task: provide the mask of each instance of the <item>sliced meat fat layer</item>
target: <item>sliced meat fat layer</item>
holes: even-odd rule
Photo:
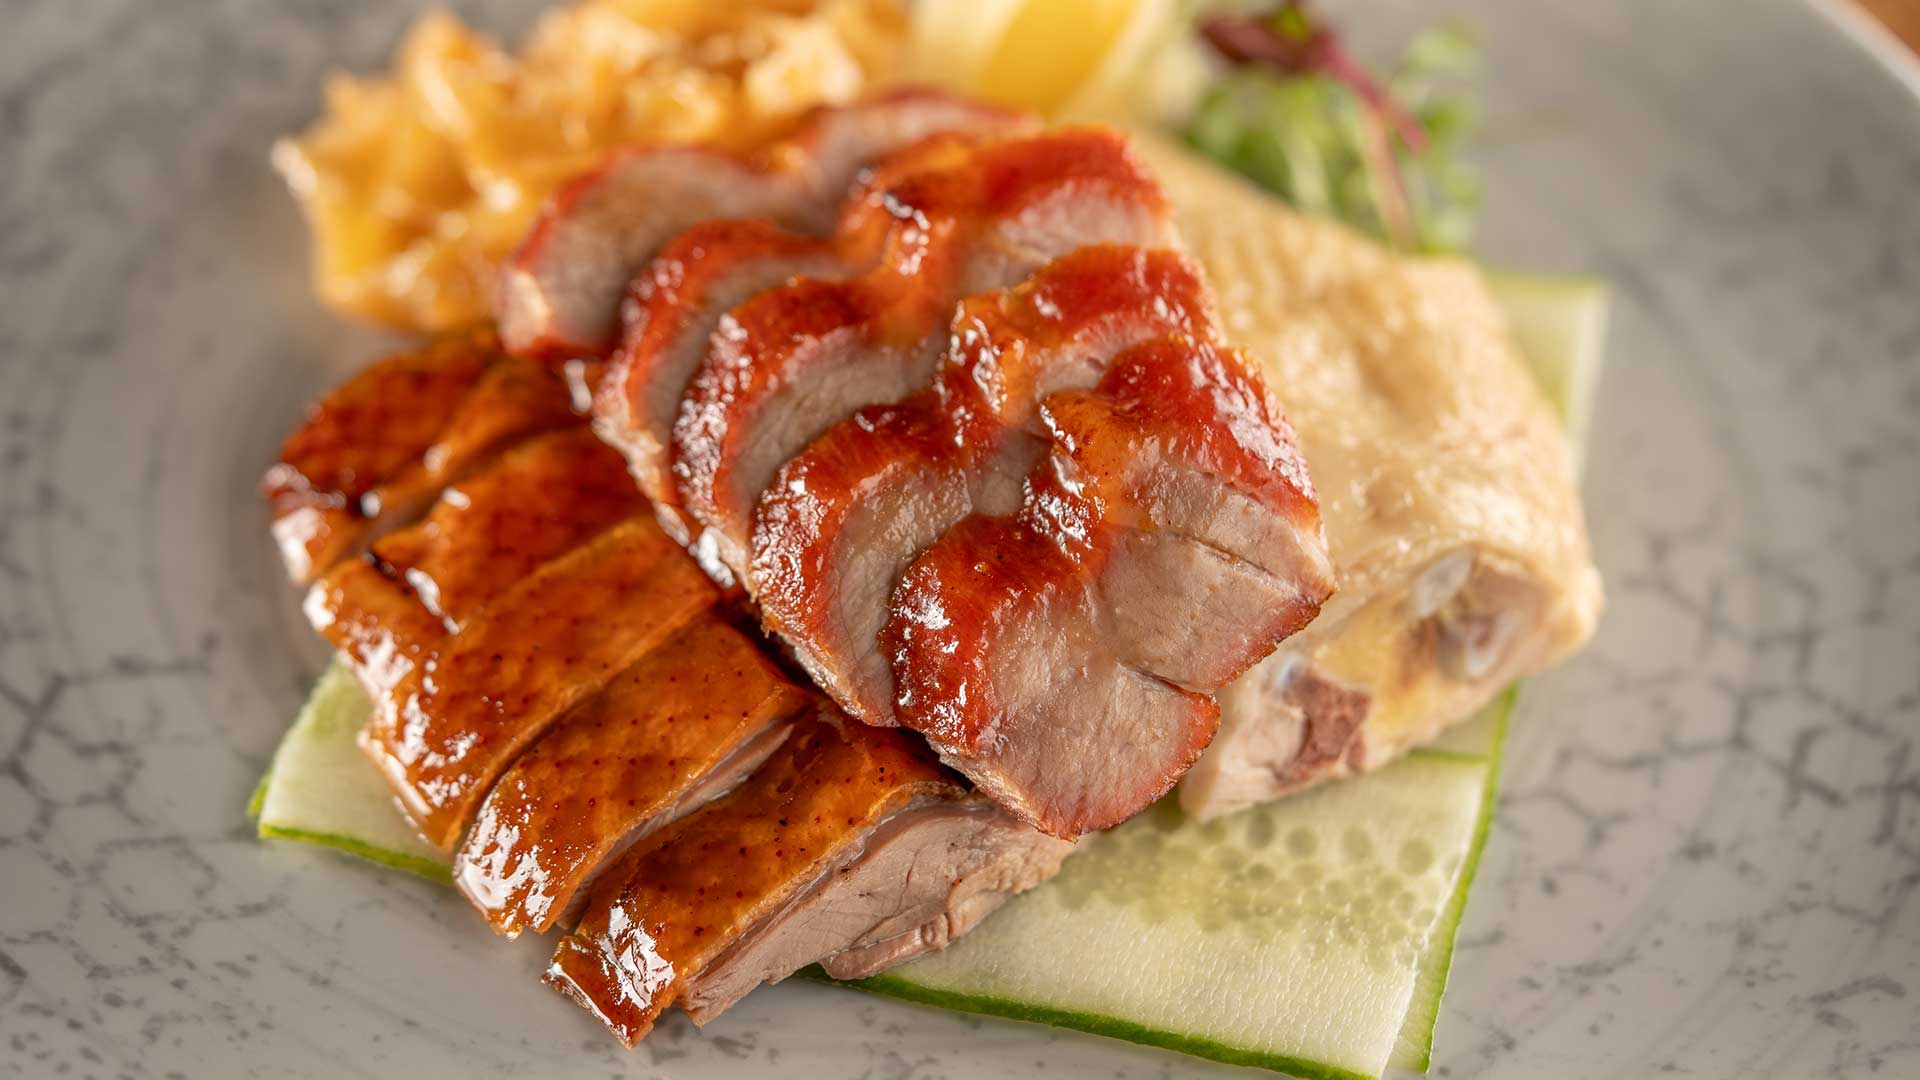
[[[750,778],[729,794],[647,836],[600,879],[576,929],[559,943],[545,980],[590,1010],[630,1047],[645,1035],[663,1010],[681,999],[691,979],[740,941],[857,855],[873,831],[890,817],[914,805],[957,801],[967,790],[917,739],[830,717],[800,720],[787,740]]]
[[[580,422],[569,387],[551,373],[502,355],[490,334],[443,342],[375,363],[321,399],[283,445],[278,459],[261,484],[273,514],[272,532],[291,578],[307,584],[387,531],[406,524],[422,513],[444,486],[490,458],[499,449],[531,433]]]
[[[892,658],[898,718],[925,734],[948,762],[1040,829],[1066,837],[1118,823],[1166,792],[1208,744],[1218,724],[1218,708],[1208,694],[1256,662],[1313,618],[1333,587],[1312,496],[1288,430],[1260,382],[1229,352],[1180,337],[1132,348],[1117,359],[1095,389],[1056,392],[1041,407],[1055,449],[1030,479],[1019,515],[967,518],[924,552],[900,579],[883,639]]]
[[[427,841],[451,850],[497,777],[563,714],[597,692],[718,598],[713,584],[649,518],[630,518],[522,579],[487,612],[423,654],[375,703],[374,714],[359,740]]]
[[[840,422],[782,467],[756,507],[748,580],[770,625],[786,638],[809,673],[849,711],[870,723],[892,724],[893,679],[878,640],[894,585],[913,557],[968,513],[1007,514],[1018,508],[1023,480],[1045,450],[1047,434],[1038,422],[1039,399],[1057,390],[1093,386],[1115,354],[1144,341],[1176,333],[1211,339],[1215,322],[1198,268],[1173,251],[1100,244],[1079,249],[1049,264],[1015,288],[966,299],[951,324],[949,351],[932,385],[895,406],[869,407]]]
[[[958,804],[932,806],[889,823],[895,827],[874,838],[856,863],[798,915],[834,933],[825,944],[839,950],[811,949],[830,976],[841,979],[863,979],[959,939],[1011,898],[1052,878],[1075,847],[1073,842],[1046,835],[1012,815],[978,791]]]
[[[645,513],[646,505],[627,475],[620,456],[595,438],[583,424],[529,438],[443,491],[423,520],[379,539],[365,556],[338,565],[310,590],[305,610],[317,629],[346,657],[376,694],[443,639],[486,610],[538,568],[621,521]]]
[[[1013,129],[1032,122],[1020,114],[931,91],[902,91],[862,103],[819,111],[791,138],[749,161],[705,148],[640,147],[615,155],[599,168],[560,187],[502,270],[495,300],[495,313],[507,347],[517,355],[546,359],[604,356],[615,345],[619,299],[631,280],[668,238],[688,227],[712,218],[767,217],[799,228],[826,229],[861,166],[877,156],[940,131],[960,129]]]
[[[564,718],[512,766],[491,789],[454,863],[454,882],[497,931],[509,936],[566,922],[570,906],[585,898],[592,876],[646,834],[726,793],[778,748],[793,717],[818,699],[783,676],[753,641],[716,614],[702,613]]]
[[[973,928],[1010,898],[1054,876],[1073,844],[1038,832],[977,793],[957,802],[936,802],[909,807],[878,824],[857,854],[687,979],[679,1004],[697,1024],[704,1025],[761,984],[777,982],[816,961],[837,978],[861,979],[928,951],[940,949]]]
[[[1090,127],[980,143],[941,139],[912,149],[885,166],[843,217],[842,237],[885,233],[872,271],[844,280],[804,279],[760,294],[723,317],[709,351],[687,389],[674,431],[674,471],[685,510],[714,534],[717,553],[737,574],[745,567],[753,506],[780,466],[833,424],[865,405],[894,401],[927,384],[945,351],[952,305],[964,295],[1010,286],[1053,259],[1090,243],[1159,244],[1170,238],[1164,198],[1120,134]]]

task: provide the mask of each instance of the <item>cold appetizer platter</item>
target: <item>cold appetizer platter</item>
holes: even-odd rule
[[[104,669],[63,676],[49,697],[159,694],[217,667],[242,667],[280,715],[204,710],[212,734],[140,750],[139,776],[232,765],[258,782],[199,808],[220,847],[160,836],[56,873],[131,911],[164,879],[191,893],[134,932],[242,986],[254,971],[298,972],[304,1024],[275,1009],[223,1052],[188,1046],[210,1020],[148,1007],[149,1044],[181,1063],[371,1073],[472,1073],[727,1075],[1201,1075],[1245,1066],[1305,1078],[1423,1074],[1450,1044],[1499,1065],[1507,1037],[1447,989],[1544,956],[1514,890],[1613,886],[1600,854],[1635,814],[1561,785],[1562,769],[1637,770],[1590,726],[1625,697],[1677,714],[1690,684],[1734,686],[1706,653],[1661,676],[1593,641],[1626,581],[1630,642],[1668,635],[1643,602],[1661,570],[1600,571],[1626,490],[1690,521],[1658,476],[1716,458],[1690,446],[1647,466],[1593,434],[1622,347],[1608,344],[1612,278],[1643,289],[1637,268],[1530,243],[1578,214],[1534,196],[1487,264],[1474,229],[1503,197],[1501,114],[1486,107],[1486,20],[1386,19],[1299,3],[572,0],[499,37],[486,13],[432,11],[317,62],[349,72],[286,90],[268,160],[285,189],[243,215],[281,215],[286,242],[238,251],[175,245],[170,275],[206,266],[234,302],[216,325],[156,309],[171,342],[232,332],[298,359],[230,370],[262,387],[186,437],[225,462],[222,557],[168,584],[242,611],[231,630],[110,649]],[[1475,888],[1489,838],[1547,828],[1570,821],[1568,856]],[[1516,737],[1531,781],[1503,807],[1501,776]],[[1645,423],[1699,434],[1663,413],[1687,395],[1653,391]],[[1656,565],[1694,534],[1650,525]],[[83,760],[115,758],[121,741],[72,742]],[[1699,741],[1663,734],[1661,754],[1689,761]],[[82,965],[117,979],[117,960],[88,949]]]
[[[1346,1076],[1424,1064],[1457,921],[1483,834],[1512,684],[1582,644],[1602,606],[1578,498],[1570,419],[1584,414],[1598,360],[1599,286],[1512,281],[1508,300],[1470,263],[1391,248],[1424,242],[1416,223],[1459,213],[1435,144],[1446,100],[1419,116],[1347,58],[1336,35],[1305,7],[1182,15],[1141,7],[1067,100],[995,77],[1006,51],[1067,39],[1065,9],[1016,11],[988,57],[917,63],[965,6],[868,4],[681,14],[656,29],[679,47],[627,74],[626,95],[691,63],[727,109],[784,111],[724,140],[624,139],[537,197],[517,147],[479,149],[497,116],[448,109],[529,109],[576,65],[543,59],[550,41],[615,12],[590,5],[560,11],[492,82],[457,23],[423,22],[387,83],[337,85],[331,115],[277,153],[315,228],[323,293],[343,308],[454,331],[360,370],[310,407],[263,483],[285,569],[336,658],[259,789],[261,835],[327,843],[451,882],[497,934],[558,933],[542,978],[632,1047],[673,1007],[705,1026],[756,988],[800,973],[938,1004],[1121,1035],[1231,1062]],[[1243,115],[1252,90],[1317,92],[1359,124],[1352,147],[1325,133],[1328,182],[1375,186],[1347,223],[1315,219],[1220,164],[1295,126]],[[759,97],[759,34],[842,46],[845,70]],[[496,253],[446,224],[495,183],[531,206],[523,234]],[[438,141],[475,193],[454,205],[390,159]],[[427,205],[424,227],[373,251],[353,249],[384,202]],[[1329,779],[1378,773],[1369,783],[1288,799]],[[1510,329],[1517,313],[1543,328],[1529,355]],[[1124,61],[1145,67],[1122,82],[1097,70]],[[947,85],[897,82],[940,65]]]

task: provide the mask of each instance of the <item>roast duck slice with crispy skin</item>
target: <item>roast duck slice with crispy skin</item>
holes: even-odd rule
[[[576,929],[559,943],[545,979],[590,1010],[630,1047],[646,1034],[663,1010],[677,1003],[702,1024],[762,981],[776,981],[810,963],[844,956],[857,972],[894,955],[904,942],[910,955],[973,923],[1006,897],[1052,874],[1068,846],[1017,825],[939,764],[918,739],[829,716],[805,720],[756,773],[731,793],[647,836],[601,878]]]
[[[814,963],[856,978],[945,943],[1057,869],[1074,835],[1121,821],[1167,790],[1215,733],[1218,689],[1311,619],[1332,588],[1313,495],[1284,419],[1244,360],[1221,342],[1209,295],[1174,245],[1161,192],[1120,135],[1095,128],[1032,134],[1030,118],[934,94],[907,93],[814,116],[796,137],[748,160],[685,149],[632,150],[562,190],[503,273],[498,314],[510,359],[483,337],[387,362],[332,395],[290,442],[267,485],[296,576],[313,578],[307,612],[358,670],[376,702],[360,741],[428,842],[455,853],[456,884],[502,934],[573,924],[547,975],[631,1043],[674,1003],[702,1024],[756,986]],[[681,549],[704,544],[738,575],[822,684],[874,726],[853,722],[786,677],[720,605],[720,590]],[[595,428],[619,453],[588,437],[577,410],[624,326],[593,406]]]
[[[779,743],[788,720],[813,697],[778,672],[753,641],[717,615],[703,611],[568,713],[492,788],[456,861],[455,881],[502,934],[550,927],[599,867],[642,833],[715,797],[747,774]],[[580,425],[529,438],[446,491],[421,522],[380,539],[366,557],[340,564],[312,590],[309,613],[377,696],[388,694],[407,672],[452,647],[461,632],[504,600],[515,601],[521,582],[612,527],[645,516],[646,506],[618,454]],[[441,731],[460,717],[454,709],[420,716],[421,723]],[[645,621],[653,614],[642,605],[618,613],[626,621]],[[683,594],[670,591],[665,619],[678,618]],[[592,681],[598,673],[569,671],[560,677]],[[698,583],[677,552],[664,555]]]
[[[793,136],[748,159],[692,146],[639,147],[615,155],[599,168],[562,186],[544,207],[533,228],[502,269],[494,307],[503,340],[514,354],[545,360],[604,356],[615,345],[619,300],[631,281],[668,238],[708,219],[764,217],[803,231],[826,231],[860,169],[875,158],[939,131],[989,129],[1014,130],[1034,122],[1023,114],[932,91],[904,90],[855,105],[817,110]]]
[[[495,779],[551,725],[716,602],[717,589],[657,526],[618,457],[575,418],[574,426],[526,440],[443,492],[422,521],[379,540],[365,557],[340,564],[309,591],[308,616],[355,668],[375,701],[374,717],[360,740],[424,836],[439,847],[452,848]],[[484,424],[491,413],[455,414],[443,441],[467,441],[466,420]]]
[[[646,504],[626,474],[620,456],[595,438],[583,423],[530,438],[444,490],[421,521],[377,540],[365,556],[340,563],[310,590],[305,609],[314,626],[349,660],[371,692],[379,693],[429,650],[474,618],[528,575],[619,521],[646,514]]]
[[[530,723],[549,713],[557,717],[491,788],[455,860],[457,884],[503,934],[564,923],[597,872],[639,837],[725,793],[779,745],[794,715],[816,699],[783,676],[752,641],[717,614],[702,609],[597,691],[601,666],[562,669],[556,677],[588,688],[577,705],[526,706]],[[603,558],[561,575],[570,553],[611,529],[651,529],[620,456],[577,426],[529,438],[446,490],[424,519],[379,541],[366,557],[341,564],[313,590],[309,608],[344,654],[371,668],[377,695],[390,695],[409,670],[441,672],[470,635],[487,633],[489,624],[529,614],[529,599],[548,595],[525,582],[617,587],[622,564]],[[982,876],[992,860],[1045,842],[975,799],[964,813],[885,845],[897,858],[940,842],[969,851],[951,888],[923,878],[920,897],[872,911],[875,936],[842,964],[871,967],[942,944],[981,917],[1004,895],[995,883],[1050,871],[1058,856],[1021,860]],[[459,705],[421,697],[413,707],[418,742],[486,740],[490,728],[465,723]],[[629,623],[683,617],[685,593],[667,590],[660,604],[639,597],[616,614]],[[416,777],[396,772],[378,723],[367,739],[410,807],[432,797]],[[699,600],[711,594],[689,561],[653,541]],[[861,880],[879,895],[896,896],[887,879],[902,870],[890,862],[869,865]],[[498,692],[492,674],[459,684]]]
[[[515,583],[492,607],[453,635],[428,648],[379,696],[361,742],[426,840],[451,850],[497,777],[565,712],[589,698],[718,598],[713,584],[648,517],[629,518]]]
[[[570,910],[599,869],[647,834],[733,788],[778,747],[795,715],[818,699],[783,676],[753,640],[716,615],[702,613],[563,719],[504,774],[487,798],[454,862],[454,882],[498,932],[511,936],[569,922]]]
[[[318,401],[284,445],[261,484],[273,515],[272,532],[291,578],[303,585],[360,551],[381,534],[416,519],[445,487],[517,440],[535,432],[581,423],[570,388],[556,374],[501,353],[491,333],[444,341],[377,362]]]

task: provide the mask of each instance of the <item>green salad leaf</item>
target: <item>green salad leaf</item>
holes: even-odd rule
[[[1448,24],[1416,35],[1385,80],[1375,79],[1347,51],[1334,31],[1297,0],[1260,12],[1217,7],[1198,16],[1197,29],[1225,68],[1204,92],[1185,128],[1185,138],[1198,152],[1258,182],[1304,212],[1342,220],[1405,252],[1454,252],[1469,240],[1479,196],[1478,175],[1461,154],[1479,119],[1470,89],[1478,68],[1477,48],[1464,28]]]

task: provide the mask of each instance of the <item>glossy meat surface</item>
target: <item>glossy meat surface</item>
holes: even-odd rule
[[[455,845],[492,782],[566,711],[596,693],[718,597],[710,581],[650,519],[632,517],[522,580],[487,614],[423,654],[379,699],[361,742],[429,843],[448,849]]]
[[[824,230],[864,162],[938,131],[983,128],[1011,129],[1029,122],[1019,114],[935,92],[909,90],[854,105],[820,110],[791,140],[769,147],[751,161],[696,147],[639,147],[615,156],[602,167],[561,187],[526,238],[503,267],[494,309],[507,347],[518,355],[547,359],[605,355],[615,345],[619,300],[628,283],[670,236],[711,218],[768,217],[797,228]]]
[[[282,447],[279,461],[270,468],[262,485],[274,516],[272,529],[291,578],[304,584],[360,550],[378,534],[414,519],[442,489],[509,443],[532,433],[579,422],[570,389],[555,374],[500,354],[490,334],[439,343],[376,363],[320,400]]]
[[[623,459],[583,425],[536,437],[500,454],[488,467],[446,488],[422,522],[376,541],[371,560],[386,576],[405,582],[431,611],[443,618],[451,632],[486,608],[494,598],[537,569],[623,519],[643,513],[648,508],[625,471]]]
[[[1028,137],[1000,139],[945,137],[917,145],[883,164],[842,216],[838,250],[845,263],[872,268],[856,277],[802,280],[758,294],[722,318],[711,349],[688,384],[674,432],[674,473],[687,511],[714,533],[720,556],[738,571],[745,564],[753,506],[780,466],[826,429],[863,405],[897,400],[928,383],[947,347],[946,331],[953,303],[971,293],[1012,285],[1053,259],[1085,245],[1104,242],[1153,244],[1167,239],[1164,202],[1150,175],[1134,159],[1124,137],[1105,129],[1067,129]]]
[[[379,360],[313,404],[301,425],[283,442],[279,459],[263,482],[263,491],[276,515],[301,505],[355,503],[382,482],[414,463],[440,437],[465,396],[497,357],[491,343],[484,338],[450,341]]]
[[[630,1047],[645,1035],[662,1011],[680,998],[688,978],[706,967],[784,905],[857,855],[868,835],[887,818],[919,802],[958,800],[966,788],[912,737],[848,722],[805,719],[756,773],[733,792],[642,840],[595,888],[580,925],[558,945],[545,980],[590,1010]]]
[[[444,640],[543,565],[618,522],[646,510],[617,454],[599,442],[583,424],[529,438],[443,492],[422,521],[381,538],[365,556],[339,564],[311,589],[304,608],[311,622],[351,663],[370,692],[379,694]]]
[[[1016,516],[967,518],[919,556],[901,579],[883,637],[893,660],[899,721],[927,735],[946,760],[1042,830],[1068,837],[1122,821],[1167,791],[1212,739],[1219,713],[1209,695],[1311,620],[1333,588],[1310,487],[1288,428],[1263,385],[1232,352],[1172,336],[1121,353],[1095,388],[1054,393],[1041,407],[1055,450],[1028,480],[1025,502]],[[1056,767],[1069,754],[1075,768]]]
[[[597,869],[624,847],[743,777],[778,745],[785,722],[817,698],[782,676],[755,643],[715,614],[698,616],[564,718],[502,776],[482,806],[469,837],[455,858],[454,881],[499,933],[542,932],[558,920]]]
[[[1212,335],[1210,298],[1196,267],[1172,251],[1099,244],[1064,255],[1013,289],[968,298],[951,322],[949,350],[932,385],[895,406],[864,409],[840,423],[783,466],[757,506],[748,578],[769,624],[785,636],[811,674],[851,712],[871,723],[893,723],[893,673],[878,641],[893,587],[913,557],[968,513],[1004,514],[1017,509],[1024,477],[1047,444],[1038,419],[1039,400],[1050,392],[1097,383],[1114,354],[1142,341],[1174,333]]]
[[[623,337],[595,406],[597,430],[625,454],[642,489],[657,504],[672,506],[679,502],[670,469],[672,430],[682,397],[724,313],[759,292],[774,288],[797,276],[832,277],[842,266],[829,241],[793,232],[766,219],[720,219],[693,226],[669,240],[631,283],[622,309]]]

